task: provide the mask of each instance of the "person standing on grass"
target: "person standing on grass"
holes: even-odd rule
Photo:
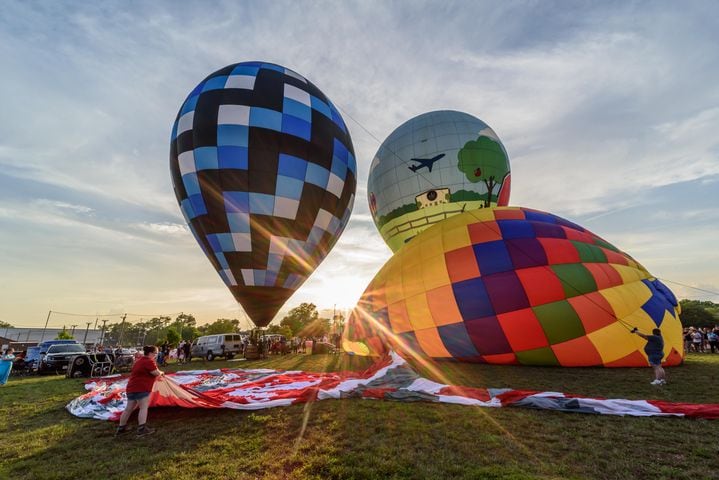
[[[7,382],[10,375],[15,357],[13,348],[8,348],[0,358],[0,385],[5,385]]]
[[[699,329],[697,329],[693,331],[692,335],[692,339],[694,350],[694,351],[698,353],[703,352],[703,336]]]
[[[718,335],[716,329],[713,330],[710,330],[707,334],[708,343],[711,350],[711,353],[715,353],[715,350],[719,350],[719,333]]]
[[[183,364],[185,359],[184,348],[184,341],[182,341],[178,344],[177,349],[177,363],[179,364]]]
[[[131,415],[136,408],[139,408],[137,437],[140,437],[154,433],[154,430],[146,425],[150,398],[150,394],[157,378],[165,373],[159,370],[155,361],[158,350],[156,346],[144,346],[143,351],[144,355],[134,364],[126,387],[127,405],[120,419],[119,425],[117,428],[116,437],[128,431],[127,424]]]
[[[684,349],[687,353],[691,351],[692,341],[692,333],[690,329],[691,328],[684,328],[683,333],[684,345]]]
[[[644,334],[638,331],[638,327],[634,327],[631,333],[635,333],[647,341],[644,350],[648,357],[649,363],[654,370],[655,380],[650,383],[653,385],[666,385],[666,377],[665,372],[661,364],[662,359],[664,356],[664,341],[661,335],[661,330],[658,328],[653,329],[651,335]]]
[[[183,346],[184,356],[186,362],[189,363],[191,358],[191,341],[187,340]]]

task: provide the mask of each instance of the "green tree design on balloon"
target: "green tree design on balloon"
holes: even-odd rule
[[[458,169],[464,173],[469,181],[473,183],[483,181],[487,189],[487,195],[485,200],[484,207],[489,207],[495,187],[501,184],[506,175],[509,171],[508,159],[504,151],[499,143],[488,137],[484,136],[480,136],[476,141],[468,141],[458,153]]]

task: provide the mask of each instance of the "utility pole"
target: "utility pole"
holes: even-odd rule
[[[51,315],[51,310],[49,311],[47,316],[45,325],[43,329],[41,338],[39,343],[41,343],[43,342],[45,333],[48,325],[49,319]]]
[[[335,332],[336,334],[337,328],[337,321],[336,308],[336,304],[333,304],[333,309],[332,324],[330,328],[330,332]]]
[[[124,314],[122,317],[122,322],[121,327],[120,338],[119,336],[118,346],[120,346],[121,347],[124,334],[125,325],[125,321],[127,314]]]
[[[71,332],[71,336],[75,337],[74,336],[74,333],[75,329],[77,326],[77,324],[73,324],[75,325],[71,325],[72,329]]]
[[[102,322],[103,322],[101,336],[100,343],[104,348],[105,332],[105,326],[108,321],[107,319],[103,319]]]
[[[87,322],[86,326],[87,324],[86,330],[84,335],[83,344],[84,346],[86,343],[87,337],[89,329],[89,325],[90,326],[92,322]],[[97,323],[97,320],[96,321]]]
[[[99,318],[100,317],[96,317],[95,323],[93,329],[95,330],[97,329],[97,325]]]
[[[165,320],[163,320],[163,333],[165,336],[165,341],[167,341],[167,333],[168,327],[171,321],[171,318],[167,316]],[[158,340],[159,342],[159,337]]]

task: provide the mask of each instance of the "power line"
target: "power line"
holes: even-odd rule
[[[336,107],[340,110],[349,118],[376,141],[382,147],[382,142],[368,129],[345,110],[338,106]],[[385,144],[385,148],[395,157],[401,162],[409,167],[410,166],[409,162],[402,159],[399,155],[386,145]],[[433,182],[422,173],[416,171],[415,173],[420,176],[436,189],[441,188]]]
[[[176,316],[181,314],[182,312],[155,314],[124,313],[106,314],[91,314],[93,315],[87,314],[69,313],[65,312],[51,311],[52,314],[59,315],[71,316],[80,317],[119,317],[127,316],[146,317],[157,317]]]
[[[8,327],[6,328],[13,329],[40,329],[44,328],[42,326],[34,325],[13,325],[12,327]],[[54,325],[48,325],[48,329],[62,329],[62,325],[57,324],[59,325],[52,326]],[[92,328],[89,330],[100,330],[100,328]],[[2,327],[0,330],[4,329],[6,327]]]
[[[87,314],[83,314],[71,313],[54,311],[50,311],[52,314],[69,316],[84,317],[96,317],[99,315],[97,314],[93,314],[91,315]],[[120,316],[124,315],[121,313],[117,313],[119,314],[103,314],[98,316],[101,316],[105,317],[114,316]]]
[[[662,278],[661,280],[670,283],[682,286],[688,288],[718,296],[719,296],[719,292],[716,292],[696,287],[678,282]]]

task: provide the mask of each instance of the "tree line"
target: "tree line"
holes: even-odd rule
[[[198,325],[194,315],[182,313],[174,319],[168,316],[162,316],[143,321],[132,323],[123,320],[107,324],[104,343],[114,345],[144,345],[168,343],[174,345],[183,340],[191,341],[201,336],[226,333],[241,333],[240,320],[223,318],[204,325]],[[269,334],[281,334],[288,338],[295,337],[320,337],[330,333],[333,319],[320,317],[315,305],[311,303],[303,303],[289,311],[279,324],[270,325],[265,332]],[[345,318],[340,314],[335,316],[334,322],[341,327]]]
[[[181,314],[173,319],[168,316],[162,316],[134,323],[123,321],[108,324],[105,334],[105,343],[130,345],[171,343],[176,344],[182,340],[193,340],[200,336],[225,333],[240,332],[240,320],[221,318],[207,324],[198,326],[195,317],[191,314]],[[289,311],[279,324],[270,325],[265,332],[269,334],[281,334],[287,337],[320,337],[330,333],[333,321],[341,329],[345,319],[341,313],[335,319],[321,318],[315,305],[311,303],[303,303]],[[712,327],[719,324],[719,304],[710,301],[685,299],[680,301],[681,310],[680,319],[683,327]],[[63,330],[57,338],[74,338],[68,331]],[[14,328],[12,324],[0,320],[0,328]]]
[[[688,327],[692,326],[697,327],[713,327],[719,324],[719,304],[710,301],[694,300],[685,299],[680,301],[681,310],[680,319],[683,326]]]

